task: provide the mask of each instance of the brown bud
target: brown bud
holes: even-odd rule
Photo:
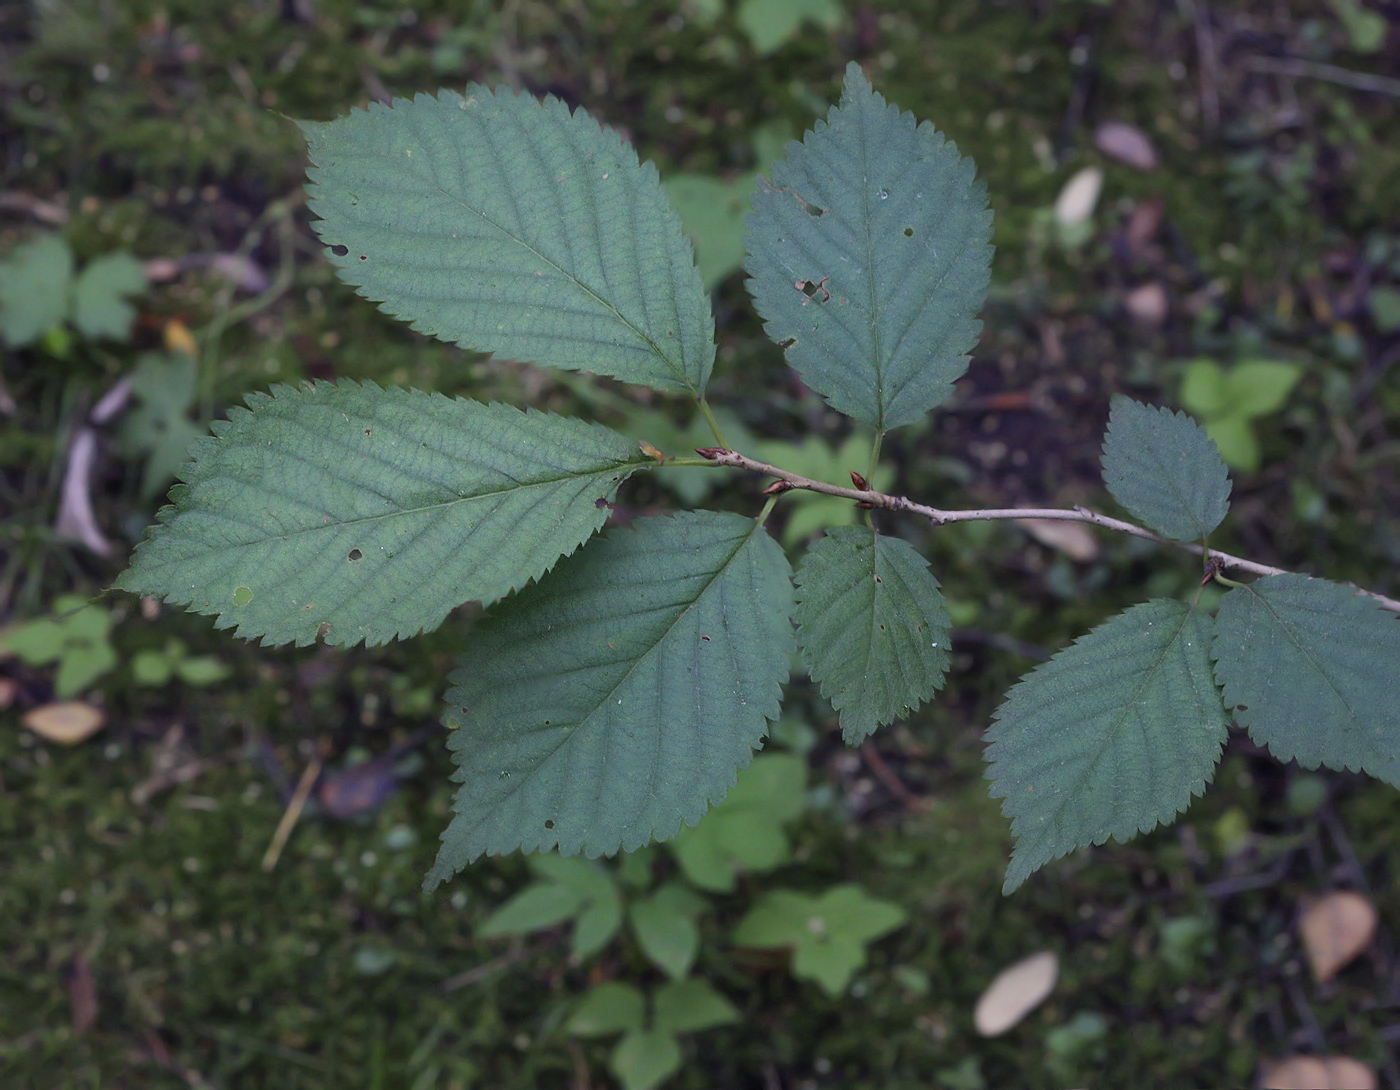
[[[796,487],[784,479],[780,479],[773,482],[762,491],[762,495],[779,495]]]
[[[867,480],[860,474],[853,470],[849,473],[856,488],[863,491],[869,491],[869,486]]]
[[[708,459],[716,459],[721,453],[726,453],[725,448],[719,447],[709,447],[707,448],[694,448],[697,454]]]
[[[862,500],[863,501],[856,501],[855,505],[857,509],[866,510],[870,510],[875,508],[877,505],[871,502]]]

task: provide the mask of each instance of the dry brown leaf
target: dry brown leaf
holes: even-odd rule
[[[978,1033],[986,1037],[999,1035],[1011,1029],[1051,994],[1057,978],[1058,956],[1050,951],[1042,951],[1013,964],[998,974],[978,999],[974,1012],[974,1024]]]
[[[1155,149],[1146,135],[1137,127],[1121,122],[1105,122],[1099,126],[1095,133],[1095,145],[1104,154],[1144,171],[1150,171],[1158,166],[1158,158]]]
[[[1086,524],[1072,520],[1050,519],[1027,519],[1016,520],[1036,541],[1066,554],[1076,561],[1087,562],[1095,560],[1099,554],[1099,542]]]
[[[1376,1090],[1378,1083],[1375,1075],[1366,1065],[1348,1057],[1299,1056],[1287,1057],[1264,1066],[1259,1085],[1267,1090]]]
[[[1300,932],[1313,976],[1320,983],[1326,983],[1370,945],[1377,925],[1377,912],[1364,896],[1352,891],[1334,891],[1304,906],[1300,922]]]
[[[66,745],[75,745],[85,740],[101,728],[104,722],[104,714],[94,706],[80,701],[61,701],[43,705],[28,712],[21,719],[22,725],[47,740]]]

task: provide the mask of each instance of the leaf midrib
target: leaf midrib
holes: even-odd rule
[[[584,480],[591,477],[601,477],[625,468],[634,471],[645,466],[644,462],[618,464],[609,468],[579,473],[571,473],[535,480],[509,488],[456,497],[445,501],[412,508],[404,508],[376,515],[368,515],[305,527],[281,534],[269,534],[262,537],[227,545],[212,546],[206,551],[216,553],[231,551],[270,541],[286,541],[302,535],[338,530],[362,524],[408,516],[449,508],[454,505],[507,496],[532,489],[574,480]],[[187,508],[182,515],[195,508]]]

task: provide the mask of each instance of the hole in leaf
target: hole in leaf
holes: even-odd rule
[[[1236,706],[1236,711],[1248,711],[1248,705],[1240,704]]]
[[[323,621],[317,625],[316,632],[316,637],[320,639],[325,639],[329,634],[331,630],[331,626],[329,622]]]
[[[346,256],[348,253],[348,247],[342,244],[336,244],[331,247],[332,253],[337,256]]]
[[[363,262],[368,260],[368,255],[362,254],[359,256],[359,260]]]
[[[353,548],[348,555],[348,560],[353,561],[357,561],[361,559],[363,555],[362,551],[357,548]]]
[[[704,642],[711,642],[711,636],[702,634],[699,638]]]
[[[553,819],[548,819],[544,822],[544,826],[546,830],[553,830],[555,827],[555,823]]]
[[[912,227],[906,227],[903,232],[906,237],[913,237],[914,232]]]
[[[796,338],[789,337],[778,342],[778,347],[784,351],[786,351],[797,343]]]
[[[364,428],[364,434],[369,437],[372,433],[372,430],[369,428]]]
[[[802,281],[801,288],[803,294],[810,298],[816,295],[818,288],[816,284],[810,281]]]
[[[804,203],[804,209],[811,217],[819,218],[826,214],[826,210],[814,204],[808,203]]]

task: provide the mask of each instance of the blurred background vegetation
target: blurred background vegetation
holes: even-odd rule
[[[1126,604],[1194,588],[1191,560],[1138,543],[999,523],[897,528],[930,557],[955,611],[954,671],[936,703],[850,752],[819,694],[794,680],[767,771],[799,805],[767,806],[756,788],[729,809],[730,873],[713,869],[723,834],[576,875],[537,872],[516,856],[482,862],[430,897],[419,892],[452,794],[434,708],[472,607],[426,638],[374,650],[257,649],[214,632],[209,621],[115,595],[78,609],[112,580],[172,481],[187,442],[227,405],[270,383],[357,377],[595,417],[676,453],[692,443],[686,406],[646,392],[429,343],[351,294],[321,258],[303,205],[304,145],[290,118],[329,119],[358,104],[479,81],[562,98],[623,131],[668,179],[713,290],[720,352],[710,395],[748,452],[833,481],[853,467],[849,428],[790,374],[746,302],[740,230],[752,177],[829,107],[852,58],[891,101],[947,132],[977,163],[996,214],[994,281],[973,366],[947,406],[886,440],[883,485],[943,506],[1108,505],[1096,464],[1110,393],[1122,392],[1199,414],[1236,467],[1228,550],[1397,595],[1400,577],[1400,5],[1389,1],[1092,3],[1081,0],[573,0],[396,4],[345,0],[0,1],[0,624],[0,1072],[13,1087],[640,1087],[656,1081],[579,1001],[613,982],[657,994],[668,976],[703,980],[732,1006],[713,1028],[668,1035],[683,1064],[665,1086],[808,1090],[823,1088],[1314,1085],[1270,1064],[1299,1053],[1353,1057],[1379,1085],[1400,1086],[1396,793],[1363,777],[1283,767],[1234,733],[1214,787],[1174,827],[1053,863],[1010,899],[998,894],[1010,833],[982,780],[981,733],[1005,688],[1038,661]],[[755,941],[757,912],[800,914],[845,882],[892,907],[883,934],[852,936],[864,962],[815,983],[798,941]],[[971,1008],[999,970],[1040,950],[1059,956],[1048,1000],[998,1037],[978,1034]],[[629,484],[616,519],[685,502],[755,511],[755,482],[693,470]],[[1308,908],[1338,890],[1358,894],[1379,924],[1330,936],[1353,944],[1344,965],[1321,965]],[[816,497],[778,508],[789,546],[849,511]],[[647,934],[639,904],[694,925],[688,961]],[[626,905],[630,926],[582,942],[585,908]],[[306,803],[280,855],[268,851],[301,786]],[[510,898],[530,888],[551,907],[528,919]]]

